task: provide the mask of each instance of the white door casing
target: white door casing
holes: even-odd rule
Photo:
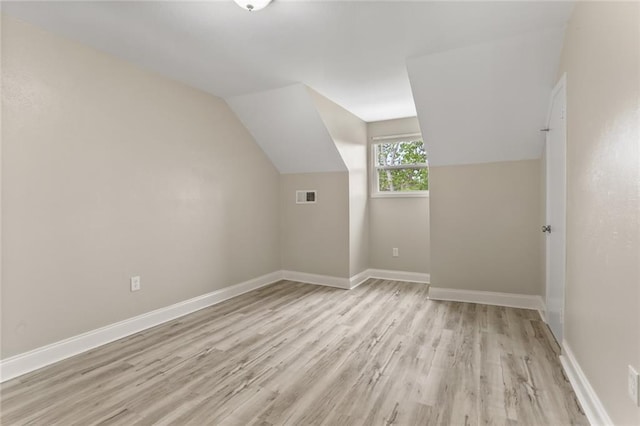
[[[546,315],[547,321],[557,341],[561,344],[563,337],[565,294],[566,252],[566,145],[567,141],[566,110],[566,74],[564,74],[555,87],[552,92],[547,120],[546,145],[546,225],[550,227],[546,234]]]

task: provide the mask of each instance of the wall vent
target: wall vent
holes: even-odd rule
[[[315,190],[297,190],[296,193],[296,204],[307,204],[316,203],[317,201],[317,191]]]

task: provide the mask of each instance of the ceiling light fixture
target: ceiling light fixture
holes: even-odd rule
[[[245,9],[249,11],[255,11],[260,10],[266,7],[272,0],[234,0],[236,4]]]

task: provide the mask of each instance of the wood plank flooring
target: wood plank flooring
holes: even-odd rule
[[[69,359],[1,385],[1,425],[310,425],[539,425],[588,424],[559,363],[556,346],[536,311],[470,304],[427,300],[428,285],[384,280],[370,280],[351,291],[284,281],[255,291]]]

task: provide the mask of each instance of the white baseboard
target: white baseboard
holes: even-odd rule
[[[277,271],[194,298],[165,307],[57,342],[0,361],[0,383],[89,350],[199,310],[216,304],[231,298],[273,283],[282,279],[282,271]]]
[[[401,271],[392,270],[372,269],[367,270],[369,278],[373,278],[391,280],[412,282],[425,283],[429,284],[430,280],[430,274],[426,273],[421,273]]]
[[[547,323],[546,312],[546,304],[544,300],[545,299],[540,296],[538,296],[539,298],[539,305],[538,312],[542,320],[546,323]]]
[[[353,289],[370,278],[374,278],[401,281],[427,283],[429,282],[429,274],[403,271],[372,269],[367,269],[349,278],[336,277],[332,276],[305,273],[286,270],[282,271],[284,279],[306,283],[321,285],[345,289]]]
[[[282,270],[282,278],[287,280],[320,285],[339,288],[347,290],[351,288],[350,279],[346,278],[299,272],[296,271]]]
[[[541,297],[536,295],[527,295],[507,293],[467,290],[430,287],[429,292],[429,298],[433,300],[437,300],[463,302],[483,304],[519,308],[540,310],[545,308]]]
[[[6,381],[92,349],[199,310],[284,279],[345,289],[355,288],[370,278],[380,278],[410,281],[428,280],[428,274],[418,274],[400,271],[385,271],[368,269],[350,278],[345,278],[290,271],[278,271],[197,297],[162,308],[54,343],[5,359],[0,361],[0,382]]]
[[[429,283],[430,275],[426,273],[373,269],[368,269],[348,278],[338,277],[284,270],[275,272],[156,310],[29,351],[0,361],[0,383],[86,351],[216,304],[231,298],[262,287],[283,279],[350,290],[371,278],[424,283]],[[544,304],[541,298],[537,296],[437,288],[431,287],[429,293],[429,299],[481,303],[531,309],[544,310]]]
[[[588,380],[577,361],[566,340],[562,341],[562,355],[560,355],[560,360],[567,376],[575,392],[589,422],[592,426],[609,425],[614,425],[600,400]]]
[[[353,276],[349,279],[349,283],[350,289],[353,289],[363,283],[370,278],[369,271],[371,270],[365,270]]]

